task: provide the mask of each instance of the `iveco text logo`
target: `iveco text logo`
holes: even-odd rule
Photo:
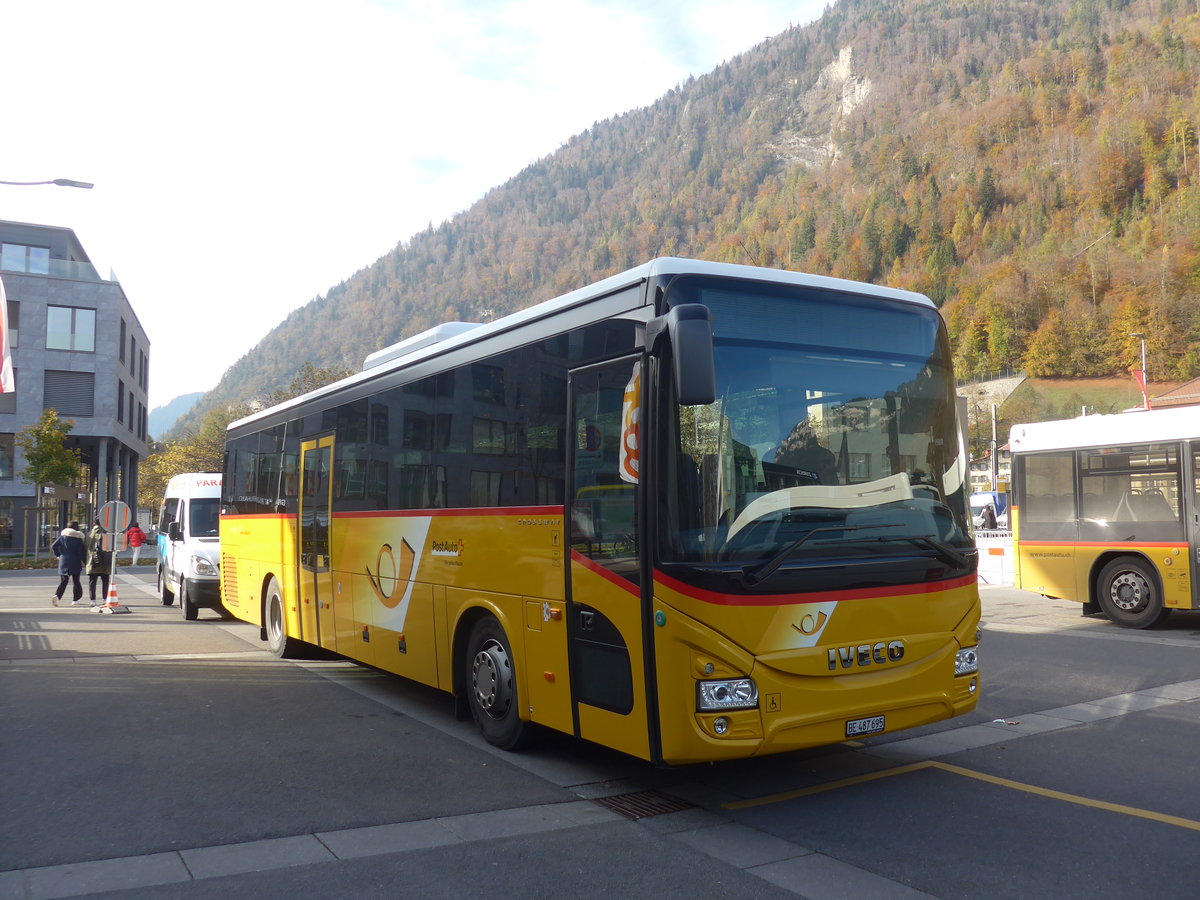
[[[905,655],[905,646],[902,641],[894,640],[887,643],[882,642],[828,649],[828,670],[836,670],[840,664],[841,668],[847,669],[856,666],[862,667],[900,661]]]

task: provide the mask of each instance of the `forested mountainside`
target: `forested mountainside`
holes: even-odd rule
[[[933,297],[949,322],[960,378],[1014,366],[1034,375],[1111,375],[1136,365],[1139,331],[1147,336],[1152,378],[1185,378],[1200,374],[1200,92],[1200,0],[838,0],[817,23],[769,39],[711,73],[678,86],[653,105],[596,124],[447,222],[419,234],[292,314],[229,371],[197,410],[259,397],[288,382],[302,365],[359,367],[367,353],[443,321],[492,319],[658,256],[678,255],[807,271],[916,289]]]

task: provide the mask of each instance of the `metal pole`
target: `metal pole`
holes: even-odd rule
[[[991,426],[992,430],[991,441],[990,466],[991,490],[996,492],[998,483],[998,463],[997,418],[997,406],[994,402],[991,406]]]

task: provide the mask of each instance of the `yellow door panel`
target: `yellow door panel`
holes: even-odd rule
[[[374,656],[374,665],[405,677],[433,686],[439,684],[434,638],[433,590],[428,584],[411,584],[408,596],[407,612],[402,623],[393,611],[377,603],[371,610],[375,624],[371,626],[370,639]]]
[[[1078,589],[1074,548],[1070,546],[1045,546],[1027,543],[1021,549],[1021,589],[1041,593],[1052,597],[1083,601],[1087,598],[1086,590],[1081,594]]]
[[[569,666],[567,650],[565,604],[561,601],[527,599],[525,603],[525,620],[524,643],[525,665],[528,672],[528,707],[531,720],[551,728],[568,733],[573,731]]]

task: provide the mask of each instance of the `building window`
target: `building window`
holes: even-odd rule
[[[0,434],[0,479],[12,479],[14,476],[14,459],[15,437],[13,433]]]
[[[77,416],[89,417],[94,415],[94,373],[46,370],[44,374],[44,408],[54,408],[63,417]]]
[[[11,414],[16,412],[16,400],[17,394],[15,389],[17,382],[18,374],[16,369],[13,369],[13,375],[14,391],[8,392],[0,393],[0,413],[7,413]]]
[[[503,476],[499,472],[472,471],[470,475],[470,504],[474,507],[490,507],[499,506]]]
[[[0,247],[0,268],[7,271],[20,272],[26,272],[34,274],[49,274],[49,248],[10,243],[2,243]]]
[[[473,396],[475,400],[503,405],[505,401],[504,369],[502,367],[475,363],[472,367],[472,378]]]
[[[117,398],[118,402],[117,413],[117,421],[124,424],[124,414],[125,406],[124,402],[125,390],[123,380],[118,380],[118,394]]]
[[[95,348],[95,325],[96,309],[53,306],[47,306],[47,349],[69,350],[93,352]]]
[[[10,498],[0,498],[0,549],[13,549],[14,533],[14,501]]]
[[[124,363],[126,359],[125,343],[127,333],[125,320],[121,317],[120,322],[119,356],[120,362]]]
[[[857,483],[870,480],[870,454],[866,453],[849,453],[849,475],[851,482]]]
[[[10,349],[16,349],[18,345],[20,310],[20,301],[7,301],[8,333],[9,343]]]

